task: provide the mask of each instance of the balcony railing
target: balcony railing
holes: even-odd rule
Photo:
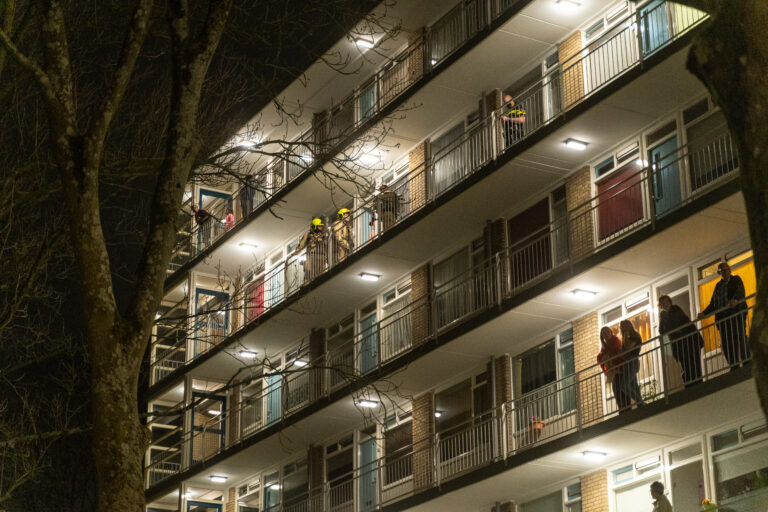
[[[434,311],[426,312],[435,320],[424,325],[442,330],[470,315],[498,304],[501,300],[575,262],[683,207],[702,193],[733,177],[738,166],[738,159],[730,136],[723,125],[718,132],[706,134],[706,143],[694,142],[695,152],[689,152],[690,145],[680,148],[647,167],[638,164],[624,179],[525,238],[435,290],[433,299]],[[375,239],[377,235],[403,219],[403,190],[413,190],[412,183],[423,183],[426,177],[423,166],[421,172],[411,173],[406,181],[379,194],[354,211],[350,221],[331,223],[329,236],[267,272],[252,279],[226,304],[213,311],[199,312],[203,317],[227,312],[225,324],[197,320],[186,330],[175,330],[173,335],[185,334],[188,343],[158,335],[152,344],[173,348],[164,352],[156,350],[152,366],[153,384],[169,374],[171,370],[189,362],[220,344],[224,339],[297,293],[305,282],[323,273]],[[377,343],[376,362],[389,359],[411,347],[411,340],[404,334],[413,330],[411,319],[424,305],[416,305],[398,314],[397,319],[384,319],[388,327],[370,335],[382,341]],[[357,368],[364,369],[364,349],[355,356],[350,348],[345,353],[332,355],[345,359],[357,357]],[[410,193],[407,208],[419,208],[418,195]],[[356,238],[349,233],[368,233],[367,237]],[[435,333],[431,331],[418,334],[422,339]]]
[[[518,4],[521,0],[471,0],[461,2],[352,94],[330,109],[327,117],[297,138],[284,153],[259,171],[228,199],[219,200],[206,209],[211,216],[208,220],[180,231],[180,241],[174,251],[169,272],[173,272],[205,250],[224,234],[299,176],[320,168],[329,158],[342,150],[354,132],[364,126],[423,77],[426,71],[439,67],[448,57],[468,43],[474,36]],[[462,140],[434,157],[427,173],[431,186],[426,188],[419,207],[434,199],[468,175],[599,90],[706,19],[706,13],[692,9],[670,9],[671,2],[665,2],[648,11],[640,10],[618,24],[624,28],[617,33],[611,31],[565,62],[516,99],[516,105],[526,111],[526,123],[512,134],[505,134],[497,111],[464,136]],[[225,224],[226,212],[236,203],[234,224]]]
[[[686,388],[715,379],[751,361],[747,341],[753,310],[751,306],[743,310],[718,314],[721,318],[714,323],[692,330],[690,324],[644,342],[637,352],[620,353],[498,406],[482,412],[457,426],[401,448],[307,493],[306,503],[314,503],[312,510],[373,510],[418,493],[469,472],[563,436],[583,430],[624,412],[662,400]],[[167,461],[152,461],[147,468],[147,478],[150,485],[170,476]],[[203,430],[185,438],[179,445],[194,453],[201,454],[195,443],[202,441],[209,447],[211,433]],[[721,351],[713,350],[702,355],[704,339],[720,341]],[[216,418],[210,430],[220,432],[220,418]],[[238,411],[229,411],[230,419],[238,416]],[[746,303],[751,304],[755,298],[747,297]]]

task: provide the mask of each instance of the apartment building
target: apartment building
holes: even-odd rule
[[[282,96],[302,98],[302,122],[280,127],[280,134],[244,132],[230,146],[253,162],[254,174],[246,180],[188,185],[188,206],[199,204],[209,215],[183,219],[149,351],[151,442],[145,462],[148,510],[227,512],[412,510],[417,511],[651,511],[650,482],[663,482],[676,511],[699,511],[705,498],[726,510],[766,510],[768,493],[768,431],[756,398],[746,337],[752,312],[755,276],[739,179],[739,161],[722,115],[684,64],[690,38],[708,22],[705,14],[669,1],[463,0],[456,4],[402,0],[385,15],[403,23],[398,35],[352,34],[333,48],[359,62],[356,73],[332,74],[318,62]],[[742,283],[732,306],[696,321],[661,334],[660,296],[693,321],[710,304],[723,262]],[[601,351],[601,329],[629,338],[620,326],[630,324],[644,342],[635,350]],[[273,158],[252,151],[266,137],[290,139]],[[269,127],[276,113],[265,108],[259,125]]]

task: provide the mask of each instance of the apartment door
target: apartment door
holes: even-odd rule
[[[549,200],[546,198],[508,221],[510,248],[510,258],[512,281],[513,288],[518,288],[551,269],[552,265],[552,255],[549,226],[550,218]]]
[[[701,502],[704,497],[704,474],[701,459],[675,468],[670,470],[671,492],[675,512],[697,512],[701,510]]]
[[[266,377],[267,389],[266,404],[267,408],[266,415],[266,424],[270,425],[280,420],[282,413],[282,376],[279,374],[271,374]]]
[[[443,192],[462,179],[465,174],[465,163],[464,150],[461,140],[464,134],[464,124],[462,122],[432,142],[430,147],[433,158],[433,178],[435,195],[439,195]]]
[[[360,346],[360,371],[365,374],[377,367],[379,354],[378,347],[378,336],[376,311],[374,306],[373,311],[369,312],[364,309],[363,316],[359,323],[359,331],[361,339]]]
[[[208,212],[210,216],[207,220],[197,226],[197,244],[198,250],[203,250],[207,247],[224,232],[224,226],[222,222],[226,214],[226,209],[232,207],[232,196],[226,193],[211,190],[199,189],[198,206]]]
[[[228,306],[229,297],[227,293],[197,287],[195,295],[194,337],[193,358],[203,354],[222,341],[228,330],[229,313]]]
[[[598,195],[598,209],[599,239],[603,241],[624,231],[643,218],[643,194],[640,167],[636,162],[632,161],[608,175],[608,177],[597,183]]]
[[[264,310],[264,278],[262,274],[246,285],[246,320],[249,322],[263,314]]]
[[[677,136],[673,136],[649,151],[649,162],[651,163],[655,205],[655,212],[657,216],[661,216],[680,205],[682,199],[681,178],[676,150],[678,146]]]
[[[192,412],[191,430],[193,438],[190,444],[191,458],[193,463],[209,458],[223,449],[225,438],[225,417],[226,397],[196,392],[192,396],[194,405]]]
[[[359,446],[360,462],[360,477],[359,484],[360,510],[365,511],[374,509],[377,504],[377,480],[376,461],[377,457],[376,442],[376,438],[369,438],[362,441]]]
[[[640,9],[641,23],[641,29],[643,45],[643,54],[647,55],[654,52],[664,44],[669,38],[668,19],[665,0],[653,0]]]
[[[187,501],[187,512],[222,512],[222,504],[215,504],[203,502],[193,501]]]
[[[280,490],[281,488],[279,480],[279,472],[276,472],[264,477],[264,508],[265,512],[276,512],[280,506]]]

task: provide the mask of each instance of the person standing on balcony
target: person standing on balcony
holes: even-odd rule
[[[668,499],[664,494],[664,485],[658,481],[654,481],[650,486],[650,492],[653,499],[655,500],[653,506],[653,512],[673,512],[673,509]]]
[[[696,318],[701,319],[715,313],[715,321],[720,335],[722,351],[730,366],[734,366],[742,360],[751,356],[747,343],[746,328],[747,307],[745,299],[745,290],[743,282],[740,277],[732,274],[730,266],[725,262],[721,262],[718,266],[718,273],[721,277],[714,290],[709,304]]]
[[[226,231],[229,231],[234,227],[235,223],[235,218],[233,210],[231,207],[228,207],[226,211],[225,220],[224,222]]]
[[[626,361],[624,376],[625,391],[628,398],[634,400],[638,407],[644,404],[638,381],[638,374],[640,367],[640,353],[643,341],[641,335],[635,329],[630,320],[622,320],[620,323],[620,330],[622,338],[622,342],[623,356]]]
[[[197,205],[193,203],[192,209],[200,235],[199,241],[201,248],[205,248],[210,244],[211,232],[211,223],[212,217],[206,210],[201,208]]]
[[[343,261],[351,252],[353,247],[352,236],[352,218],[350,210],[346,208],[342,208],[337,213],[337,219],[332,226],[332,230],[335,250],[335,259],[336,263]]]
[[[312,280],[325,270],[327,255],[325,226],[322,217],[317,216],[313,219],[308,232],[303,235],[294,253],[295,254],[306,248],[306,256],[304,262],[304,281],[306,283]]]
[[[391,190],[388,185],[382,183],[379,189],[379,193],[376,199],[376,209],[377,215],[381,224],[381,231],[383,232],[387,230],[395,224],[399,201],[399,197],[395,191]]]
[[[624,383],[624,376],[625,370],[623,357],[621,356],[622,348],[621,340],[613,333],[610,327],[604,326],[600,332],[601,349],[597,356],[597,361],[600,365],[606,377],[607,382],[611,384],[615,400],[620,413],[630,405],[630,398],[625,394],[626,386]]]
[[[659,332],[662,336],[667,335],[671,348],[673,356],[682,367],[683,378],[686,388],[699,382],[702,376],[701,351],[705,342],[696,327],[680,307],[672,303],[672,299],[668,295],[663,295],[657,300],[660,312]]]
[[[518,107],[515,107],[515,103],[511,95],[505,94],[501,117],[503,128],[503,132],[505,144],[505,149],[524,137],[524,124],[526,121],[526,112]]]

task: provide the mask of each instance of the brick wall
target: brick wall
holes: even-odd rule
[[[577,374],[577,389],[578,411],[582,425],[586,426],[595,422],[603,416],[603,398],[602,380],[599,376],[600,372],[598,368],[583,374],[578,373],[595,365],[597,353],[600,349],[597,312],[592,312],[576,320],[572,323],[574,342],[573,341],[575,370]]]
[[[433,485],[433,441],[435,432],[434,403],[434,395],[431,391],[415,398],[412,405],[412,441],[415,452],[413,456],[413,474],[414,490],[424,489]]]
[[[494,89],[479,100],[478,107],[481,118],[487,117],[494,111],[500,108],[503,102],[503,92],[499,89]],[[501,150],[504,148],[503,129],[502,125],[500,122],[495,126],[496,132],[497,150]]]
[[[566,202],[570,217],[570,230],[569,234],[570,254],[572,258],[577,259],[592,253],[595,247],[594,232],[594,211],[590,211],[590,203],[584,204],[592,198],[591,167],[587,166],[571,175],[566,179]]]
[[[510,354],[504,354],[495,359],[496,396],[496,403],[499,408],[504,403],[504,412],[507,417],[505,432],[501,432],[499,436],[506,436],[506,447],[514,446],[514,423],[510,408],[512,399],[512,379],[511,370],[512,364]],[[499,449],[503,451],[503,444]]]
[[[584,94],[584,78],[582,62],[577,57],[568,63],[569,58],[579,53],[583,47],[582,36],[581,31],[576,31],[558,45],[558,57],[562,72],[562,81],[563,109],[567,108],[581,99]]]
[[[428,340],[431,333],[431,306],[430,293],[432,288],[431,275],[431,268],[430,264],[426,264],[411,272],[411,300],[413,304],[411,314],[412,320],[412,344],[416,346]]]
[[[600,470],[584,476],[580,477],[581,486],[582,504],[582,512],[604,512],[609,510],[608,487],[608,479],[606,470]]]
[[[323,486],[325,478],[325,467],[324,446],[310,445],[308,453],[308,481],[310,496],[310,512],[318,512],[322,511],[323,499]]]
[[[310,394],[312,402],[318,399],[323,395],[326,383],[326,372],[324,366],[324,356],[327,350],[326,337],[326,333],[325,329],[312,329],[310,333],[309,342],[309,357],[313,365],[319,367],[312,369],[310,375]]]
[[[236,487],[232,487],[228,489],[227,496],[227,500],[224,507],[225,512],[237,512],[236,491]]]
[[[425,167],[425,163],[428,159],[429,141],[427,139],[409,152],[409,180],[408,184],[409,204],[408,212],[411,213],[419,209],[425,205],[428,199],[427,176]]]
[[[424,74],[425,53],[424,34],[426,29],[422,28],[409,37],[408,42],[409,55],[408,56],[408,86],[419,80]]]

